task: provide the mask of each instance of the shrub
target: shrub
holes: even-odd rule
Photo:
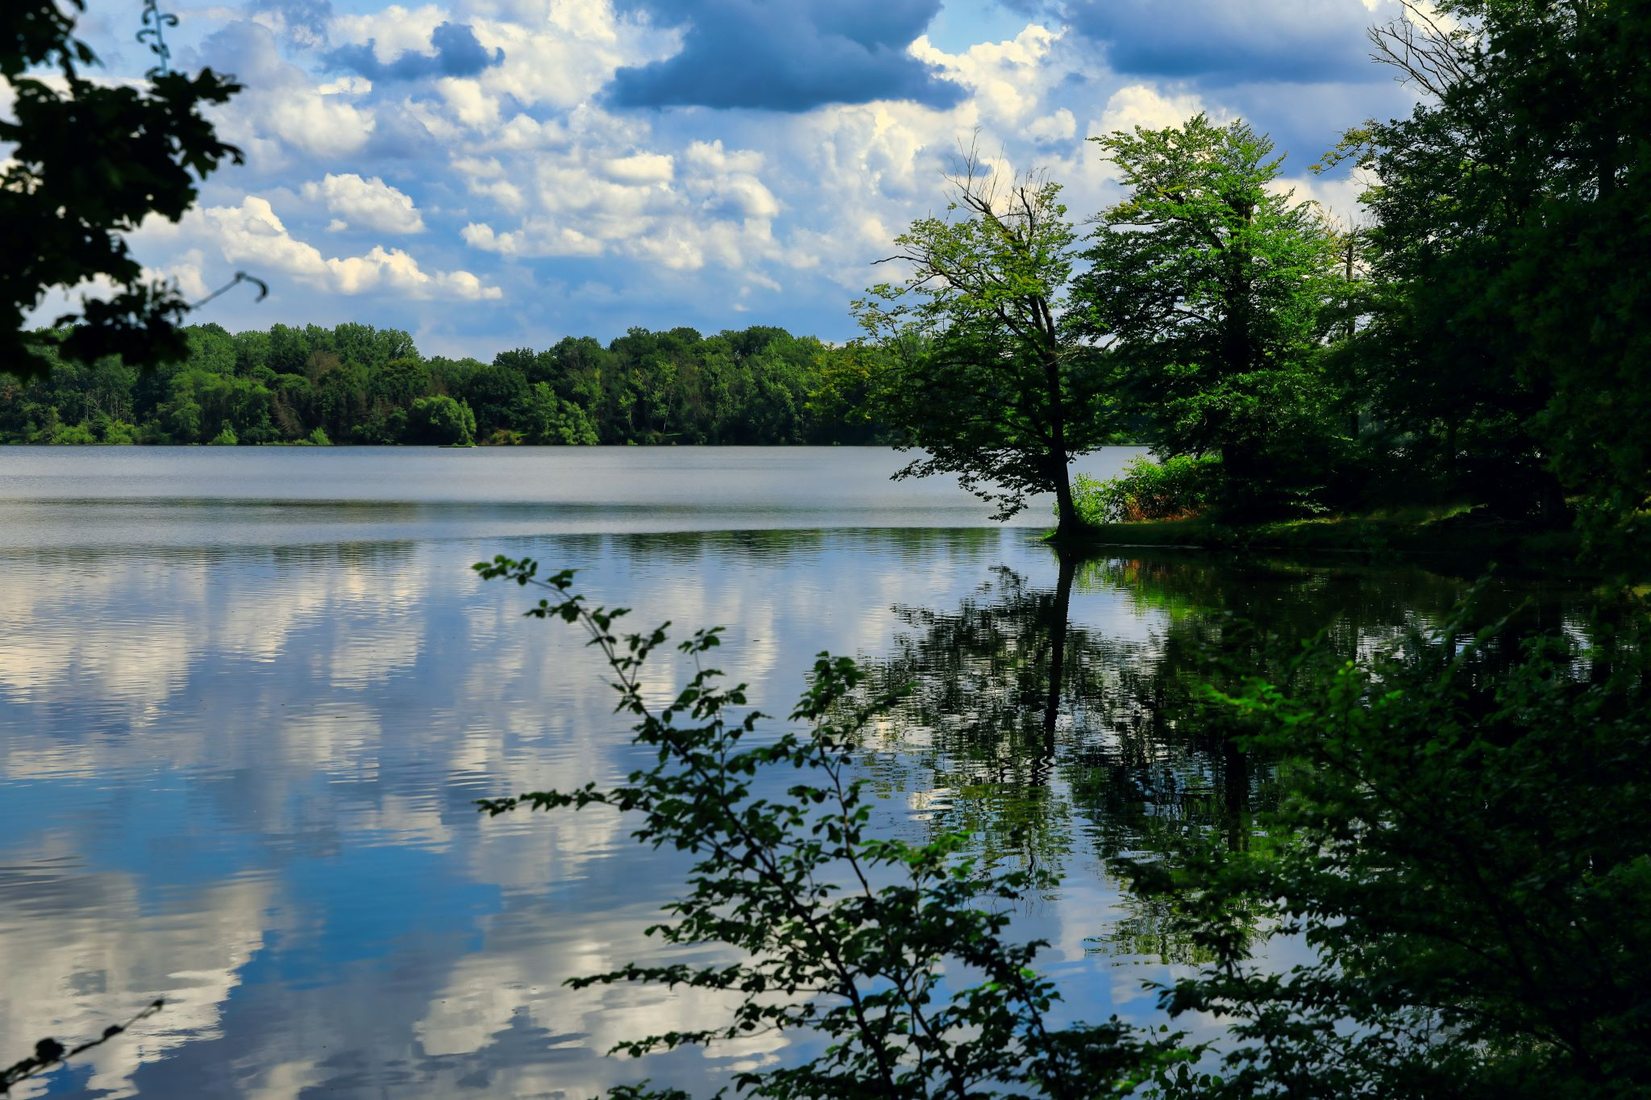
[[[1133,458],[1120,477],[1101,482],[1080,474],[1074,480],[1074,497],[1080,516],[1089,524],[1191,518],[1206,510],[1214,498],[1221,471],[1219,457],[1213,456],[1195,457],[1181,455],[1169,457],[1161,463],[1146,457]]]
[[[98,430],[103,443],[113,445],[129,445],[137,442],[137,427],[131,423],[121,420],[104,417],[99,419]]]
[[[412,443],[467,446],[473,444],[476,430],[476,420],[468,404],[445,395],[418,398],[412,403],[407,422],[407,441]]]
[[[54,445],[85,445],[97,443],[96,437],[88,426],[83,422],[71,425],[59,425],[50,435],[49,442]]]

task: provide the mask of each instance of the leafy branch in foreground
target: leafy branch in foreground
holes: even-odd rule
[[[694,855],[687,896],[666,906],[670,918],[649,931],[669,945],[725,947],[731,960],[720,965],[633,965],[572,981],[575,988],[634,981],[736,994],[728,1019],[703,1029],[649,1036],[620,1044],[614,1051],[633,1055],[784,1031],[809,1031],[827,1040],[824,1052],[800,1065],[735,1072],[731,1086],[737,1095],[761,1097],[1088,1097],[1126,1093],[1194,1056],[1169,1035],[1143,1036],[1119,1020],[1056,1027],[1045,1021],[1059,994],[1031,965],[1043,943],[1008,940],[1009,905],[1039,883],[1027,872],[988,873],[960,856],[960,837],[919,845],[867,835],[870,808],[852,771],[854,737],[872,710],[849,705],[862,674],[853,660],[821,654],[791,718],[808,729],[752,741],[763,715],[746,709],[745,685],[724,686],[718,670],[701,666],[666,708],[650,709],[639,684],[650,653],[668,641],[664,626],[645,633],[615,633],[625,609],[592,606],[572,590],[572,570],[540,579],[535,561],[500,558],[474,566],[481,575],[550,590],[526,615],[582,625],[614,673],[619,712],[634,716],[634,743],[657,751],[656,762],[614,786],[532,792],[481,802],[485,813],[606,805],[641,818],[633,837],[655,848],[669,846]],[[721,642],[716,628],[697,632],[677,647],[697,662]],[[682,1096],[639,1087],[615,1089],[615,1097]]]
[[[242,89],[235,80],[206,68],[193,75],[171,70],[160,29],[177,21],[148,3],[141,36],[160,61],[139,86],[89,79],[81,70],[99,63],[91,48],[73,33],[85,0],[9,0],[0,7],[0,94],[7,102],[6,116],[0,116],[0,142],[9,154],[0,168],[0,229],[7,243],[8,262],[0,270],[0,364],[23,377],[46,371],[55,351],[86,362],[117,353],[131,366],[150,366],[186,358],[190,349],[180,323],[191,307],[174,284],[149,280],[125,237],[152,215],[176,222],[195,204],[200,182],[226,162],[241,164],[242,151],[218,138],[210,113]],[[109,298],[83,297],[79,311],[59,315],[49,332],[26,332],[25,320],[53,289],[65,294],[99,279],[113,285]]]
[[[110,1025],[97,1038],[85,1041],[72,1048],[67,1048],[55,1038],[45,1038],[36,1042],[33,1054],[0,1071],[0,1095],[8,1094],[12,1086],[37,1075],[55,1065],[63,1063],[124,1033],[135,1024],[159,1012],[164,1006],[164,998],[158,998],[122,1024]]]

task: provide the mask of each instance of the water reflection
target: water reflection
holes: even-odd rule
[[[867,696],[905,689],[904,696],[874,731],[872,772],[883,789],[899,792],[929,832],[964,832],[981,858],[1083,875],[1117,857],[1148,857],[1168,850],[1189,832],[1214,833],[1235,849],[1250,844],[1252,815],[1274,797],[1271,760],[1254,758],[1238,746],[1243,719],[1209,691],[1237,692],[1255,676],[1287,684],[1290,659],[1312,638],[1352,658],[1410,629],[1441,623],[1471,586],[1467,580],[1412,567],[1330,566],[1189,554],[1081,560],[1052,553],[1029,569],[989,568],[974,591],[950,607],[895,605],[900,627],[889,654],[874,661]],[[1190,944],[1167,939],[1159,906],[1119,891],[1109,899],[1113,913],[1090,930],[1090,942],[1108,955],[1149,957],[1174,965],[1200,961]],[[1565,618],[1569,596],[1499,583],[1482,593],[1485,615],[1517,614],[1536,624]]]
[[[619,1038],[703,1021],[714,1003],[646,989],[563,990],[565,978],[659,955],[641,934],[673,892],[680,862],[636,847],[612,814],[479,819],[476,797],[619,777],[637,763],[593,656],[574,634],[523,620],[520,590],[477,582],[467,564],[500,551],[580,568],[592,599],[637,607],[637,623],[730,624],[722,660],[766,711],[786,713],[817,650],[866,654],[884,684],[915,682],[915,692],[875,730],[873,768],[893,828],[967,828],[989,856],[1061,868],[1065,882],[1020,917],[1026,932],[1052,941],[1049,962],[1084,1015],[1151,1014],[1137,987],[1150,966],[1119,972],[1092,956],[1099,939],[1126,953],[1177,956],[1151,943],[1153,925],[1101,870],[1105,856],[1150,847],[1158,830],[1231,827],[1266,793],[1265,769],[1227,755],[1199,709],[1197,653],[1214,637],[1235,656],[1247,652],[1221,612],[1245,612],[1276,633],[1330,632],[1350,648],[1446,607],[1462,583],[1422,573],[1245,565],[1194,558],[1061,562],[1027,533],[992,529],[787,530],[400,537],[397,518],[358,538],[311,539],[307,526],[263,546],[230,531],[164,545],[65,533],[0,548],[0,946],[0,1057],[48,1034],[83,1036],[160,994],[170,1005],[141,1032],[21,1095],[383,1096],[589,1094],[640,1075],[701,1090],[733,1067],[786,1056],[772,1041],[623,1064],[598,1055]],[[661,697],[690,672],[678,654],[662,651],[648,684]],[[178,531],[228,522],[189,507]]]
[[[638,622],[730,623],[727,660],[771,711],[785,711],[815,650],[862,651],[884,644],[889,604],[900,595],[947,600],[960,570],[1021,552],[1024,537],[991,530],[577,535],[480,542],[402,540],[252,546],[221,538],[196,546],[12,546],[0,555],[0,787],[0,961],[10,978],[0,996],[0,1051],[24,1051],[42,1034],[90,1035],[131,1006],[164,994],[170,1005],[135,1041],[110,1044],[77,1069],[25,1090],[122,1095],[440,1094],[481,1083],[500,1094],[593,1093],[636,1072],[597,1053],[640,1028],[668,1029],[705,1016],[711,1005],[645,990],[563,991],[564,979],[650,952],[644,937],[679,870],[671,858],[633,850],[622,822],[601,814],[481,821],[473,799],[506,791],[614,778],[635,763],[597,666],[576,636],[521,619],[522,593],[476,582],[467,564],[500,550],[580,567],[593,598],[638,606]],[[770,1043],[662,1060],[653,1076],[699,1086],[735,1065],[777,1056]],[[649,674],[661,696],[688,671],[668,652]]]

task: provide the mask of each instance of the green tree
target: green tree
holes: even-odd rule
[[[0,145],[8,146],[8,158],[0,175],[0,235],[6,240],[6,262],[0,266],[0,365],[26,375],[44,370],[43,339],[61,339],[66,355],[88,361],[116,352],[133,366],[185,357],[186,341],[178,326],[189,306],[174,287],[146,281],[123,236],[153,213],[176,222],[195,200],[197,183],[227,159],[240,163],[240,151],[218,139],[203,111],[228,100],[241,86],[207,68],[193,76],[170,71],[158,22],[147,29],[160,59],[144,87],[90,81],[81,70],[98,62],[91,48],[72,34],[84,1],[10,0],[0,7],[0,78],[6,82],[11,119],[0,119]],[[100,276],[114,284],[117,292],[107,300],[86,299],[79,312],[57,318],[57,326],[80,322],[67,331],[25,332],[23,319],[53,288],[64,290]],[[54,80],[28,74],[44,67],[56,70]]]
[[[878,284],[854,306],[863,329],[887,354],[872,361],[881,369],[872,386],[873,401],[926,455],[906,466],[896,477],[953,473],[967,489],[997,505],[999,519],[1016,514],[1031,493],[1054,492],[1057,505],[1057,536],[1072,536],[1083,526],[1072,499],[1069,467],[1074,457],[1111,440],[1113,426],[1099,384],[1098,355],[1066,317],[1078,238],[1054,183],[1032,175],[1004,186],[971,155],[956,180],[948,212],[961,218],[921,218],[895,240],[900,250],[892,259],[908,266],[903,281]]]
[[[1380,52],[1422,95],[1411,116],[1350,130],[1339,155],[1358,157],[1381,181],[1364,197],[1376,219],[1371,231],[1373,271],[1388,289],[1374,300],[1367,364],[1377,412],[1394,428],[1395,448],[1437,457],[1461,492],[1515,515],[1565,516],[1567,494],[1596,535],[1643,535],[1651,488],[1651,444],[1637,427],[1651,414],[1651,391],[1643,367],[1651,351],[1651,285],[1641,258],[1651,251],[1651,141],[1650,11],[1642,4],[1581,0],[1445,0],[1437,17],[1415,9],[1405,21],[1372,33]]]
[[[559,397],[548,383],[540,382],[533,385],[519,405],[519,417],[516,421],[527,442],[533,444],[595,445],[598,441],[595,429],[582,409]]]
[[[1241,519],[1311,503],[1335,450],[1334,390],[1320,369],[1325,305],[1340,288],[1334,236],[1314,205],[1275,190],[1280,164],[1271,142],[1240,121],[1219,127],[1200,114],[1177,128],[1121,130],[1095,140],[1118,169],[1129,197],[1105,212],[1085,254],[1090,268],[1076,280],[1084,327],[1092,337],[1109,342],[1116,386],[1159,455],[1219,455],[1222,461],[1225,511]]]
[[[607,376],[614,372],[613,353],[591,337],[566,337],[553,348],[539,355],[532,379],[551,383],[559,396],[585,410],[601,435],[605,426],[602,406]],[[603,435],[603,442],[615,441]]]
[[[528,397],[529,387],[527,380],[519,370],[496,359],[493,364],[477,367],[468,372],[462,384],[461,396],[474,412],[479,435],[484,438],[492,435],[496,430],[512,428],[518,406]]]
[[[476,421],[468,405],[444,395],[415,399],[407,416],[407,442],[423,444],[450,445],[470,445],[475,441]]]

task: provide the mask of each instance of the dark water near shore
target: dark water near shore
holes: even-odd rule
[[[728,624],[721,660],[767,712],[788,712],[816,651],[858,654],[884,679],[917,682],[912,699],[871,733],[865,766],[881,793],[880,827],[909,834],[965,827],[988,857],[1059,866],[1063,885],[1016,915],[1023,933],[1051,941],[1045,960],[1079,1016],[1153,1017],[1142,983],[1190,964],[1103,870],[1105,856],[1150,845],[1153,831],[1265,792],[1149,702],[1177,684],[1185,640],[1228,610],[1260,618],[1279,633],[1328,633],[1351,650],[1442,614],[1466,584],[1409,566],[1259,564],[1202,556],[1098,559],[1066,575],[1038,538],[1046,503],[1004,528],[952,485],[885,480],[900,459],[887,450],[639,449],[572,451],[0,449],[0,1059],[17,1059],[41,1036],[85,1037],[161,995],[166,1011],[21,1096],[583,1096],[640,1076],[699,1088],[731,1069],[787,1057],[784,1038],[636,1063],[598,1056],[618,1039],[705,1021],[713,1002],[646,988],[569,993],[564,979],[653,955],[641,932],[673,894],[676,861],[632,846],[623,821],[600,814],[479,818],[476,797],[619,777],[636,761],[592,653],[566,628],[521,619],[527,593],[474,579],[469,563],[502,552],[575,568],[592,600],[633,606],[637,623]],[[649,688],[664,699],[684,671],[671,652],[649,669]],[[1106,477],[1134,451],[1093,455],[1086,468]],[[1058,652],[1063,676],[1051,698],[1048,673]]]

